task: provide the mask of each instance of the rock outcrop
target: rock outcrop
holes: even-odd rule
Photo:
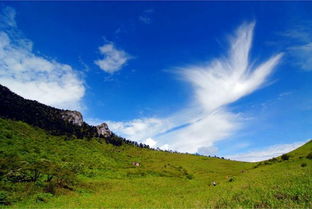
[[[62,113],[62,118],[67,121],[75,125],[82,126],[83,122],[83,118],[81,113],[77,111],[73,111],[67,110],[63,112]]]
[[[112,133],[108,127],[109,126],[105,123],[103,123],[97,126],[96,127],[98,135],[101,135],[105,137],[109,137],[113,134]]]

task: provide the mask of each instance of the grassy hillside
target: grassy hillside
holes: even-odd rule
[[[32,127],[22,122],[0,119],[0,203],[0,207],[25,208],[67,208],[71,207],[80,208],[104,208],[111,207],[144,208],[148,207],[155,208],[194,208],[213,207],[217,208],[234,207],[266,207],[298,207],[311,208],[312,196],[312,146],[311,142],[283,157],[259,163],[247,163],[185,154],[162,152],[128,145],[116,146],[100,142],[94,139],[87,140],[77,139],[69,140],[64,136],[53,136],[41,129]],[[140,166],[133,166],[132,162],[139,162]],[[213,181],[217,182],[217,186],[210,185]]]

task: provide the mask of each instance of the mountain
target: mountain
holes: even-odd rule
[[[66,135],[68,140],[75,138],[84,138],[89,139],[94,138],[98,138],[98,140],[104,140],[109,143],[119,146],[123,143],[132,144],[138,146],[148,146],[130,141],[117,136],[112,132],[109,129],[106,123],[103,123],[97,126],[93,126],[89,125],[83,121],[82,115],[79,111],[63,110],[59,109],[42,104],[36,101],[28,100],[14,93],[4,86],[0,85],[0,117],[15,120],[22,121],[34,126],[47,130],[51,135]]]
[[[0,85],[0,117],[16,120],[19,120],[44,129],[55,135],[73,135],[79,138],[88,137],[100,137],[100,135],[107,137],[111,136],[111,132],[109,130],[101,131],[99,127],[91,126],[84,122],[83,118],[81,113],[77,111],[63,110],[55,108],[39,103],[40,102],[25,99],[18,95],[12,92],[6,87]],[[107,127],[104,123],[103,125]]]
[[[105,136],[86,137],[83,120],[77,112],[68,112],[46,106],[30,100],[25,100],[3,87],[1,91],[0,146],[0,208],[311,208],[312,198],[312,145],[311,141],[296,150],[273,159],[255,163],[241,162],[209,157],[155,150],[142,146],[135,146],[117,137],[110,140],[120,140],[121,144],[108,143]],[[53,128],[47,127],[49,123],[56,124]],[[96,127],[89,126],[95,134]],[[82,134],[84,138],[79,138],[78,133]],[[59,129],[58,125],[66,126]]]

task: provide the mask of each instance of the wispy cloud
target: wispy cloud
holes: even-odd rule
[[[60,63],[52,59],[43,57],[36,54],[32,48],[33,42],[21,36],[16,25],[15,18],[15,10],[9,7],[5,7],[1,14],[0,43],[0,83],[8,87],[13,91],[22,96],[28,99],[36,100],[45,104],[63,108],[70,108],[81,109],[81,100],[84,95],[85,90],[83,82],[72,68],[70,65]]]
[[[249,54],[251,47],[254,23],[244,24],[238,29],[233,37],[230,38],[231,46],[227,57],[214,60],[208,65],[190,67],[183,69],[185,77],[194,87],[198,103],[207,111],[210,111],[236,101],[242,97],[247,95],[258,89],[272,71],[273,67],[277,64],[282,55],[280,54],[274,56],[257,67],[254,67],[249,64]]]
[[[16,16],[16,12],[13,8],[9,7],[6,7],[2,9],[1,14],[1,26],[4,27],[16,27],[16,22],[15,18]]]
[[[192,153],[199,152],[203,154],[211,153],[217,149],[213,146],[216,141],[224,139],[234,133],[241,125],[239,115],[228,110],[227,106],[232,103],[262,87],[266,80],[280,60],[282,54],[278,54],[273,56],[264,62],[257,66],[250,64],[250,60],[249,56],[252,42],[254,23],[246,23],[241,25],[229,39],[230,47],[228,51],[223,57],[215,59],[205,64],[201,64],[179,68],[179,72],[188,83],[192,84],[194,95],[193,101],[189,107],[166,118],[138,119],[127,122],[109,122],[111,128],[121,134],[134,140],[147,138],[151,137],[157,141],[157,145],[164,148],[169,149]]]
[[[297,142],[289,144],[281,144],[267,147],[260,150],[255,150],[244,153],[239,153],[239,154],[224,156],[227,158],[234,160],[251,162],[255,162],[270,159],[274,157],[276,157],[289,152],[301,146],[307,142],[308,141],[300,141],[302,142]]]
[[[147,16],[139,16],[139,20],[144,23],[146,24],[150,24],[151,22],[151,18]]]
[[[301,69],[307,71],[312,71],[312,39],[311,42],[307,42],[306,44],[289,48],[289,51],[292,56],[296,58],[295,63]]]
[[[142,14],[142,15],[139,16],[139,21],[140,21],[145,24],[150,24],[152,23],[152,19],[151,16],[154,12],[154,10],[152,9],[146,9],[148,10],[144,10]]]
[[[287,48],[288,50],[289,55],[293,58],[292,63],[299,67],[299,69],[307,71],[312,71],[312,22],[305,22],[301,24],[298,24],[293,28],[281,34],[285,37],[292,41],[290,46]]]
[[[105,44],[99,48],[100,53],[104,56],[104,58],[99,60],[96,60],[95,63],[97,65],[103,70],[106,72],[111,74],[116,72],[120,70],[127,62],[131,57],[130,55],[129,55],[124,51],[120,49],[117,49],[113,43],[107,43],[109,44]]]

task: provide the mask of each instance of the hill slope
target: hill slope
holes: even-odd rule
[[[175,207],[192,208],[214,207],[218,208],[231,207],[271,207],[311,207],[312,197],[311,191],[312,185],[312,161],[306,157],[311,155],[312,143],[310,142],[289,154],[290,158],[286,160],[278,159],[257,163],[248,163],[184,154],[164,152],[141,148],[126,144],[115,146],[100,141],[95,138],[88,140],[75,139],[65,140],[67,136],[53,136],[42,129],[33,127],[25,123],[0,118],[0,203],[7,207],[28,208],[40,207],[47,208],[82,208],[119,207],[144,208],[148,207],[157,208]],[[138,162],[141,166],[134,166],[132,162]],[[217,186],[211,186],[212,181],[217,182]]]

